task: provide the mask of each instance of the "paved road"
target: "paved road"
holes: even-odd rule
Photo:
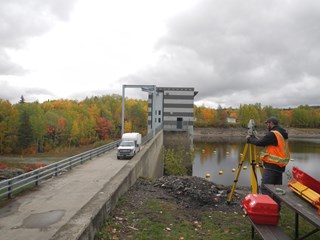
[[[0,240],[48,240],[64,225],[87,203],[102,189],[105,184],[124,167],[128,160],[116,160],[116,150],[113,150],[101,156],[95,158],[75,167],[71,170],[57,177],[54,177],[42,184],[33,191],[18,197],[13,198],[8,205],[0,209]]]

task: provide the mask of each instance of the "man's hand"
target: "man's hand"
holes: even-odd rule
[[[246,137],[247,144],[248,143],[250,143],[250,137],[252,136],[248,134]]]
[[[252,135],[248,134],[246,137],[247,144],[248,143],[253,143],[258,140],[260,139],[254,135]]]

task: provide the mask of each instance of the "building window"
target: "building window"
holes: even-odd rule
[[[158,122],[161,123],[161,118],[158,118]]]
[[[183,123],[183,118],[177,118],[177,129],[182,129]]]
[[[161,115],[161,110],[159,110],[158,113],[158,115]]]

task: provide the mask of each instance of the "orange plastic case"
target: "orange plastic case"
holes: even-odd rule
[[[248,194],[245,198],[242,203],[242,206],[244,210],[250,217],[252,221],[256,224],[276,225],[278,224],[279,216],[279,209],[278,205],[270,196],[262,194]]]
[[[319,181],[306,173],[300,169],[296,167],[293,167],[292,170],[292,174],[294,179],[295,179],[302,184],[306,186],[319,194],[320,194],[320,181]]]

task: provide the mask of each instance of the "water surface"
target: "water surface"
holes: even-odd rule
[[[245,143],[218,143],[194,141],[194,154],[192,175],[202,177],[210,176],[208,179],[214,183],[226,185],[232,185],[235,178],[236,171],[237,171],[240,159],[245,147]],[[286,168],[286,171],[283,175],[283,184],[287,184],[292,178],[292,167],[295,166],[299,168],[313,177],[320,180],[320,139],[303,138],[303,139],[295,138],[297,139],[290,139],[289,144],[291,151],[291,159]],[[238,179],[237,186],[251,186],[251,182],[249,166],[249,151],[246,155],[246,159],[243,164],[243,166],[247,166],[247,170],[241,169],[240,175]],[[258,178],[258,182],[260,185],[261,175],[259,169],[257,172]],[[258,152],[264,148],[256,147]],[[232,173],[232,169],[237,170]],[[220,176],[220,171],[224,172]]]

